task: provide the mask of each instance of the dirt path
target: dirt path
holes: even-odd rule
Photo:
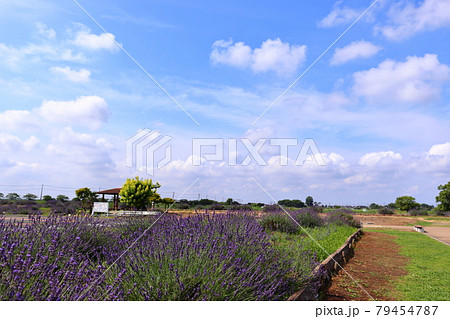
[[[356,246],[353,258],[346,264],[345,269],[375,300],[395,300],[390,292],[392,289],[392,282],[396,279],[406,274],[404,268],[407,258],[399,254],[399,247],[394,241],[395,237],[384,233],[366,232]],[[331,285],[326,292],[324,300],[331,301],[362,300],[372,300],[342,269],[337,276],[333,277]]]
[[[425,234],[435,239],[448,245],[450,245],[450,227],[440,227],[434,226],[432,227],[424,227],[426,232]]]

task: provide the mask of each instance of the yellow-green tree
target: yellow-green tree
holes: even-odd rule
[[[143,210],[149,205],[161,197],[155,192],[160,187],[160,183],[153,183],[151,179],[139,179],[139,177],[135,177],[134,179],[127,179],[122,188],[119,194],[120,198],[120,201],[137,210]]]

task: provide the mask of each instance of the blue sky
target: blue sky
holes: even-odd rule
[[[40,184],[50,185],[44,193],[73,195],[73,188],[88,186],[94,189],[120,187],[126,178],[138,175],[161,182],[163,196],[180,195],[198,178],[183,197],[192,199],[198,196],[221,200],[230,197],[244,201],[271,202],[270,198],[253,180],[258,181],[275,199],[312,197],[321,203],[352,204],[388,203],[403,195],[412,195],[419,201],[433,204],[438,185],[450,181],[450,55],[450,4],[447,0],[402,1],[380,0],[280,99],[253,125],[254,121],[371,5],[371,1],[226,1],[78,1],[81,6],[110,34],[105,33],[74,1],[0,1],[0,185],[17,185],[0,187],[0,192],[38,193]],[[302,166],[280,166],[277,148],[266,144],[260,150],[268,165],[229,166],[225,161],[206,161],[199,167],[192,166],[192,140],[196,138],[220,138],[224,140],[247,138],[254,143],[260,138],[296,138],[300,143],[289,152],[289,162],[294,161],[304,139],[313,138],[327,164],[322,167],[309,160]],[[126,140],[144,127],[171,136],[172,161],[150,176],[126,166]],[[197,121],[198,125],[112,40],[117,41]],[[239,144],[238,163],[248,155]]]

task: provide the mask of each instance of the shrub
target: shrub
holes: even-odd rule
[[[378,210],[378,214],[385,215],[393,215],[394,213],[395,212],[391,209],[384,207]]]
[[[436,210],[435,213],[437,216],[445,216],[446,215],[444,211],[438,210]]]
[[[407,213],[412,216],[424,216],[428,215],[428,212],[420,210],[414,209],[411,210]]]
[[[186,203],[180,203],[179,205],[178,203],[178,208],[181,209],[189,209],[190,207],[190,205]]]
[[[266,215],[261,219],[260,223],[264,230],[273,231],[277,231],[286,233],[291,234],[297,233],[299,229],[298,225],[285,213],[271,213],[273,214]]]
[[[341,226],[345,226],[346,225],[351,227],[360,228],[362,223],[358,220],[354,219],[352,215],[347,214],[339,212],[330,212],[327,218],[327,224],[331,225],[333,224]]]
[[[223,210],[224,208],[224,206],[220,204],[214,204],[210,205],[209,209],[212,210]]]
[[[227,210],[232,211],[251,211],[252,209],[253,208],[249,205],[230,205],[229,209]]]
[[[324,222],[322,218],[318,215],[317,210],[318,209],[312,208],[305,208],[300,210],[299,210],[292,213],[292,215],[297,222],[303,227],[309,227],[311,228],[316,227],[320,227],[324,225]]]
[[[274,212],[281,211],[281,208],[277,205],[265,205],[262,209],[262,211],[267,212]]]

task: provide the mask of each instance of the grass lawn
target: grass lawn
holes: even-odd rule
[[[396,291],[393,293],[397,300],[432,301],[445,300],[450,301],[450,247],[420,233],[391,230],[371,230],[366,231],[382,232],[396,236],[396,241],[401,247],[400,253],[409,258],[409,262],[406,266],[408,274],[400,279],[395,285]]]
[[[426,219],[424,220],[428,220],[445,221],[450,221],[450,217],[442,216],[427,216],[422,218]]]
[[[311,271],[315,265],[310,264],[311,257],[318,262],[322,262],[331,254],[344,244],[348,237],[354,233],[357,229],[349,226],[340,226],[332,225],[328,227],[306,228],[307,232],[318,242],[316,243],[308,236],[302,232],[298,234],[288,234],[280,232],[272,232],[272,240],[276,248],[287,253],[295,258],[295,266],[300,273],[307,271]],[[325,249],[323,250],[316,244],[318,243]]]
[[[418,220],[413,223],[406,224],[409,226],[419,225],[422,226],[430,226],[434,223],[432,222]]]

